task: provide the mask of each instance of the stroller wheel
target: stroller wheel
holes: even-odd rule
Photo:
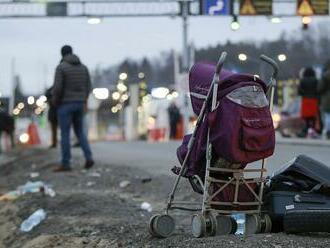
[[[207,231],[208,235],[213,236],[215,236],[217,232],[217,220],[215,216],[211,213],[209,212],[206,216],[207,219],[206,226]]]
[[[167,215],[163,214],[165,215],[156,215],[151,218],[149,224],[149,230],[152,235],[156,237],[159,237],[164,238],[168,237],[174,232],[175,228],[175,221],[171,216]]]
[[[261,229],[263,229],[262,232],[265,233],[270,233],[272,230],[272,222],[270,216],[267,214],[265,214],[262,219],[263,228]]]
[[[230,217],[232,224],[232,228],[230,234],[235,234],[237,231],[238,225],[236,221],[233,217]]]
[[[248,235],[259,233],[261,232],[261,217],[257,214],[253,214],[251,215],[246,215],[245,228],[245,234]]]
[[[155,232],[153,228],[154,222],[156,218],[160,216],[159,214],[155,214],[157,215],[153,215],[150,219],[148,225],[148,229],[150,234],[155,237],[159,237],[158,236]]]
[[[201,214],[194,214],[192,217],[192,224],[191,222],[192,233],[195,238],[199,238],[205,236],[206,232],[206,221],[205,217]]]
[[[233,221],[235,222],[236,226],[234,234],[236,231],[237,225],[235,220],[233,220],[230,216],[220,215],[219,215],[216,217],[217,221],[217,235],[228,235],[232,233],[233,233],[234,226]]]

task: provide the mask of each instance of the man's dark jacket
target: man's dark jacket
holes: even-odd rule
[[[91,89],[91,85],[90,76],[88,70],[86,66],[82,64],[77,56],[73,54],[68,55],[64,56],[61,62],[56,69],[55,78],[53,88],[53,92],[52,101],[55,106],[65,103],[78,101],[85,102],[87,99]]]

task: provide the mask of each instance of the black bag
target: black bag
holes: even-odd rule
[[[295,233],[318,232],[330,232],[330,210],[296,210],[294,211],[290,211],[285,214],[284,219],[284,228],[285,232],[290,233]]]
[[[322,163],[304,155],[300,155],[294,159],[283,166],[277,171],[275,171],[270,179],[270,183],[268,191],[290,191],[308,193],[318,193],[330,196],[330,168]]]
[[[307,193],[284,191],[275,191],[268,193],[265,199],[265,206],[272,219],[277,220],[281,220],[286,213],[292,210],[330,210],[330,197],[321,194],[315,193]]]
[[[283,231],[283,220],[288,213],[295,211],[299,211],[300,216],[302,211],[306,211],[306,214],[311,213],[314,211],[330,211],[330,168],[327,166],[311,158],[304,155],[301,155],[286,164],[272,175],[268,187],[265,191],[264,202],[264,211],[270,215],[273,223],[273,231]],[[291,219],[297,215],[289,215]],[[289,223],[295,223],[293,220]]]

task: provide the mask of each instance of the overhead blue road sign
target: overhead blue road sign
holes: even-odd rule
[[[203,0],[202,2],[203,8],[202,6],[203,15],[229,15],[230,13],[230,0]]]

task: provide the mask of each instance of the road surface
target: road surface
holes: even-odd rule
[[[139,168],[148,170],[151,174],[170,174],[169,170],[175,165],[178,165],[178,161],[176,157],[176,150],[180,143],[180,142],[175,141],[159,143],[151,143],[143,141],[136,141],[132,142],[101,142],[93,144],[96,161],[97,160],[110,164],[120,165]],[[268,174],[279,168],[285,163],[298,155],[303,154],[307,155],[326,164],[330,164],[330,145],[324,142],[317,143],[291,140],[280,140],[276,146],[275,154],[268,160],[267,164]]]
[[[179,211],[172,211],[171,215],[175,217],[176,225],[175,233],[171,237],[164,239],[153,238],[147,231],[149,218],[154,214],[161,213],[173,181],[168,170],[173,164],[177,164],[175,151],[180,142],[153,143],[141,142],[101,142],[93,144],[93,149],[98,163],[89,171],[83,170],[84,161],[80,149],[74,149],[72,165],[73,171],[59,174],[52,172],[59,159],[59,150],[42,148],[20,149],[7,155],[11,162],[4,163],[0,156],[1,167],[0,180],[0,195],[13,190],[29,181],[43,181],[52,187],[56,193],[56,197],[50,197],[42,192],[30,193],[19,196],[17,200],[0,201],[0,247],[22,248],[67,247],[73,248],[96,247],[101,248],[116,247],[156,247],[185,247],[189,248],[210,247],[242,248],[297,247],[307,248],[314,247],[330,247],[330,234],[288,235],[284,233],[276,233],[245,236],[226,235],[196,239],[191,236],[191,213]],[[295,155],[304,153],[325,162],[330,158],[328,152],[330,146],[293,144],[278,144],[275,155],[270,160],[270,172]],[[28,233],[20,232],[20,224],[39,208],[46,210],[47,218]],[[191,201],[200,202],[200,196],[193,192],[185,179],[175,197],[180,201]],[[141,209],[143,202],[150,203],[153,209],[149,212]],[[32,178],[32,174],[37,172],[38,176]],[[126,181],[126,186],[119,186]]]

